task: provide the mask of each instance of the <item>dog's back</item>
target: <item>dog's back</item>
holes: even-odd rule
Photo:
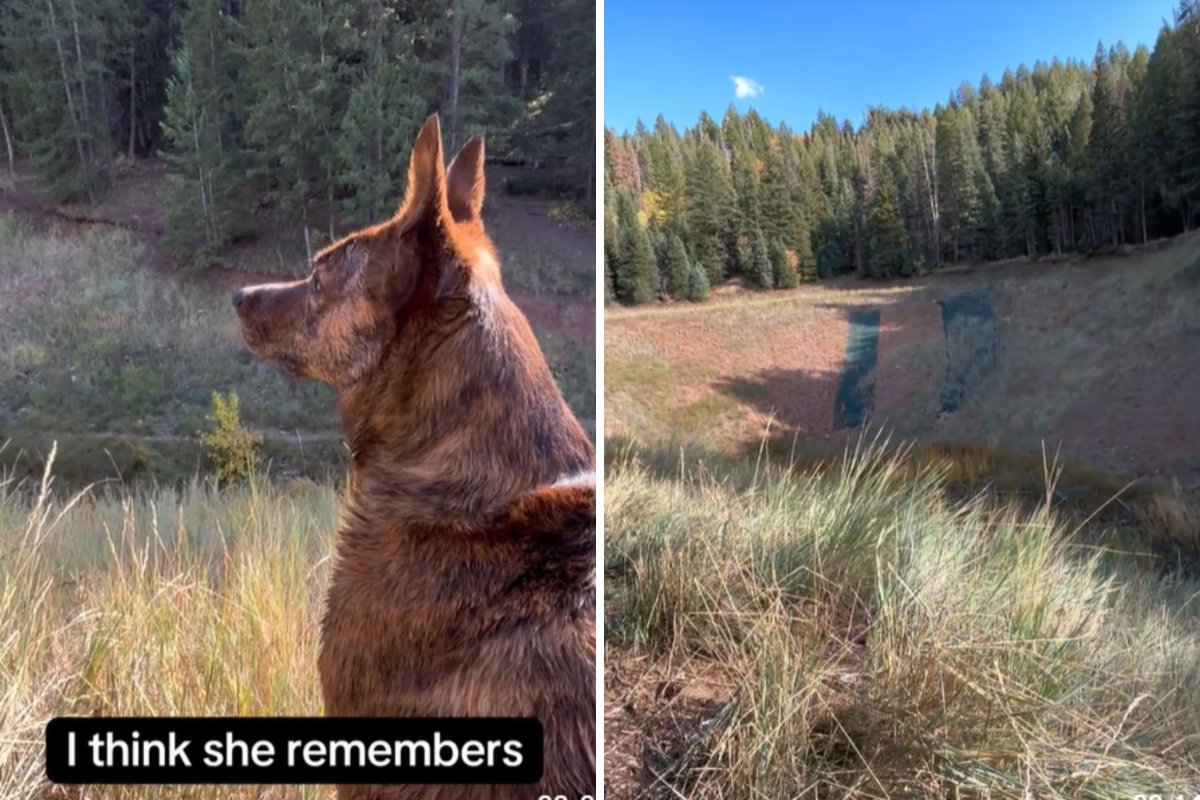
[[[420,787],[416,786],[343,787],[344,798],[533,798],[541,795],[579,797],[595,793],[595,615],[593,582],[595,562],[595,487],[542,487],[520,498],[490,525],[473,531],[411,530],[401,537],[387,530],[344,530],[326,613],[320,666],[328,714],[355,716],[527,716],[541,719],[546,737],[543,781],[537,786]]]

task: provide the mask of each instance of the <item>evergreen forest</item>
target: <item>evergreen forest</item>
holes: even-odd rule
[[[298,221],[333,238],[339,225],[370,223],[390,213],[402,191],[411,141],[428,113],[440,111],[448,153],[477,133],[487,133],[490,155],[529,168],[509,189],[568,197],[592,212],[595,193],[595,7],[584,0],[6,0],[0,7],[0,126],[8,175],[27,163],[58,202],[100,202],[119,180],[126,165],[146,158],[166,161],[169,182],[167,240],[176,253],[193,258],[216,252],[255,225]]]
[[[604,131],[604,253],[606,300],[633,305],[661,298],[703,300],[717,284],[733,279],[757,289],[788,288],[805,281],[847,274],[879,278],[925,273],[949,263],[1094,252],[1187,232],[1200,222],[1200,6],[1189,0],[1162,27],[1153,48],[1099,45],[1091,62],[1053,60],[1006,71],[996,82],[985,75],[976,86],[966,82],[931,110],[868,108],[859,127],[820,113],[807,133],[772,125],[751,109],[741,114],[731,105],[719,122],[706,113],[682,133],[660,115],[650,129],[640,122],[632,132]]]

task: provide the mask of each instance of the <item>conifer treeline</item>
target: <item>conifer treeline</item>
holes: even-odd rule
[[[11,170],[12,155],[26,156],[59,199],[98,199],[113,182],[120,156],[166,155],[171,181],[170,235],[180,251],[204,251],[220,247],[263,211],[332,231],[334,218],[360,223],[390,212],[403,181],[410,140],[427,114],[439,110],[450,148],[479,132],[537,162],[553,187],[590,201],[594,194],[594,4],[580,0],[27,0],[5,0],[0,6],[0,125]]]
[[[1055,61],[1007,72],[996,85],[985,76],[977,88],[964,83],[946,104],[920,112],[871,108],[859,129],[821,113],[808,133],[796,135],[785,126],[773,128],[752,110],[741,116],[731,105],[720,124],[706,114],[681,135],[660,116],[650,131],[640,121],[632,134],[605,133],[605,239],[606,297],[632,305],[663,296],[700,301],[713,285],[733,277],[759,288],[789,287],[803,281],[850,272],[872,277],[914,274],[949,262],[1084,251],[1171,235],[1193,228],[1200,217],[1200,8],[1188,2],[1161,31],[1153,50],[1099,47],[1091,64]]]

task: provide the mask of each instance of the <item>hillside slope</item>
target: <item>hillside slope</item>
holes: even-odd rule
[[[1173,477],[1193,486],[1200,482],[1200,237],[1192,234],[1122,254],[1052,263],[1019,261],[950,270],[915,280],[883,283],[844,279],[781,294],[728,296],[705,305],[611,310],[606,317],[606,435],[647,441],[691,442],[733,453],[768,430],[804,451],[821,452],[836,447],[867,426],[887,427],[902,439],[986,444],[1029,454],[1060,446],[1067,461],[1128,475]]]
[[[37,477],[52,442],[58,441],[57,485],[76,488],[108,478],[168,480],[190,477],[203,460],[197,434],[204,428],[213,390],[240,394],[245,423],[266,437],[267,457],[276,473],[299,472],[316,478],[339,472],[343,453],[331,394],[313,382],[298,382],[251,358],[243,345],[228,296],[236,287],[297,276],[305,272],[304,239],[300,226],[273,225],[265,214],[255,237],[233,244],[215,266],[184,265],[165,248],[164,171],[153,161],[132,163],[115,188],[97,205],[54,206],[27,169],[0,190],[0,471],[17,467],[19,476]],[[506,286],[528,317],[569,403],[588,430],[595,431],[595,365],[594,236],[592,224],[562,220],[561,208],[545,200],[507,195],[502,184],[510,171],[495,169],[483,215],[501,253]],[[313,231],[314,248],[323,243]]]

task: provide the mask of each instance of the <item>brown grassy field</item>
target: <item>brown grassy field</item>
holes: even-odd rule
[[[1011,262],[961,269],[909,281],[879,284],[849,278],[784,293],[733,294],[706,304],[610,310],[605,319],[606,434],[649,442],[692,443],[731,454],[769,433],[815,453],[836,449],[859,429],[834,429],[835,401],[844,367],[850,312],[870,308],[881,310],[870,423],[895,431],[898,438],[999,445],[1027,456],[1061,446],[1064,459],[1124,475],[1165,476],[1192,485],[1200,482],[1200,404],[1200,372],[1193,368],[1200,343],[1200,236],[1195,234],[1131,253],[1056,263]],[[994,314],[995,359],[972,374],[957,410],[943,414],[939,401],[948,366],[941,307],[963,296],[985,296]]]
[[[332,797],[332,791],[322,787],[172,787],[90,787],[54,792],[45,783],[42,738],[46,721],[60,715],[165,716],[310,715],[320,713],[320,694],[316,676],[317,629],[338,502],[334,488],[302,480],[280,485],[259,477],[246,485],[221,491],[201,480],[173,488],[120,489],[73,496],[52,492],[52,481],[22,485],[0,478],[0,796],[7,799],[192,797],[299,798]]]

